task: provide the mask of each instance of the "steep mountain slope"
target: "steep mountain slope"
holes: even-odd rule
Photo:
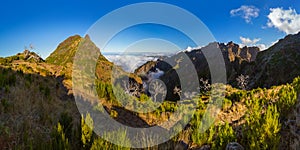
[[[77,110],[77,108],[73,100],[73,96],[68,93],[69,92],[62,82],[63,77],[54,75],[59,71],[57,66],[40,62],[33,61],[30,59],[17,59],[10,62],[11,58],[24,55],[26,53],[20,53],[18,55],[6,58],[1,58],[0,65],[0,149],[26,149],[30,147],[29,141],[31,141],[31,145],[40,145],[40,147],[35,147],[35,149],[45,149],[47,143],[50,139],[52,129],[62,117],[64,115],[72,118],[70,125],[75,127],[79,122],[80,115]]]
[[[143,76],[158,69],[165,73],[159,78],[162,79],[166,85],[169,91],[173,91],[175,87],[180,87],[180,81],[179,77],[177,73],[178,71],[184,69],[180,72],[186,72],[187,74],[183,76],[189,77],[189,70],[194,68],[190,68],[194,66],[198,75],[198,79],[210,79],[210,72],[208,64],[206,59],[216,59],[214,58],[206,58],[203,52],[203,50],[219,49],[222,52],[226,68],[227,78],[229,84],[236,85],[236,80],[235,80],[237,76],[241,74],[246,70],[245,68],[246,64],[251,64],[255,60],[260,48],[255,47],[246,47],[240,48],[239,45],[233,43],[232,41],[227,44],[221,43],[211,43],[207,46],[200,49],[196,49],[191,51],[187,51],[181,52],[171,57],[159,60],[155,62],[148,62],[135,70],[136,74]],[[168,92],[167,99],[171,100],[178,99],[179,95],[172,92]],[[182,56],[189,56],[185,59],[190,59],[193,65],[183,66],[182,61],[187,61],[182,58]],[[190,78],[193,79],[193,77]]]
[[[100,51],[87,35],[83,38],[79,36],[72,36],[61,43],[57,48],[46,60],[46,61],[33,52],[26,50],[22,53],[10,57],[0,58],[0,145],[0,149],[25,149],[30,147],[29,142],[37,149],[56,149],[51,146],[46,146],[53,139],[52,131],[59,121],[64,127],[64,131],[68,130],[67,127],[71,130],[77,131],[80,120],[80,115],[76,106],[72,89],[72,77],[73,61],[79,47],[96,52],[87,56],[100,55],[96,58],[97,66],[95,72],[98,81],[94,84],[100,83],[111,84],[111,72],[113,67],[113,63],[109,62],[106,58],[101,55]],[[129,76],[138,79],[138,77],[122,71],[125,76]],[[107,97],[102,97],[101,100],[107,100]],[[78,138],[77,135],[72,138]],[[70,142],[73,139],[69,138]]]
[[[98,61],[102,65],[101,67],[97,67],[97,75],[104,81],[108,81],[110,77],[109,76],[109,75],[106,76],[99,73],[100,72],[105,73],[112,69],[108,69],[112,66],[112,63],[110,62],[100,53],[100,49],[96,47],[96,46],[90,39],[88,35],[83,38],[78,35],[74,35],[66,39],[66,40],[59,44],[55,51],[47,58],[46,59],[46,63],[52,64],[63,67],[62,71],[63,75],[67,77],[67,78],[71,78],[73,65],[74,58],[78,50],[79,46],[81,46],[87,49],[93,49],[93,52],[99,52],[98,54],[88,54],[91,55],[99,55]]]
[[[285,38],[280,40],[274,45],[268,49],[259,53],[256,60],[255,59],[255,64],[251,73],[249,73],[250,77],[250,82],[249,86],[252,88],[257,87],[270,87],[274,85],[278,85],[286,83],[290,83],[296,77],[300,75],[300,31],[298,34],[285,36]]]
[[[123,74],[131,77],[139,83],[141,83],[141,81],[137,75],[127,73],[120,68],[121,67],[116,66],[111,62],[110,62],[101,54],[100,50],[93,42],[87,34],[84,38],[83,38],[78,35],[74,35],[66,39],[66,40],[59,44],[59,45],[53,53],[46,59],[46,63],[51,64],[53,64],[62,67],[61,75],[62,75],[67,79],[71,79],[72,77],[73,63],[75,56],[79,59],[90,59],[96,62],[96,67],[95,74],[97,78],[100,82],[109,83],[111,82],[112,70],[113,68],[123,73]],[[89,67],[85,65],[87,64],[82,64],[82,66],[86,69]],[[81,49],[80,53],[81,54],[77,53],[79,48]],[[96,56],[100,56],[98,58],[94,57]]]
[[[240,87],[239,83],[236,79],[241,75],[249,77],[245,83],[249,83],[244,88],[250,89],[260,87],[270,87],[274,85],[278,85],[291,82],[296,77],[300,75],[300,33],[293,35],[289,35],[282,39],[277,43],[275,45],[264,51],[260,51],[258,47],[246,47],[240,48],[239,45],[229,42],[228,44],[220,43],[212,43],[209,45],[214,45],[221,50],[225,62],[227,75],[227,83],[235,87]],[[164,71],[164,74],[159,78],[164,81],[167,86],[169,91],[173,91],[175,87],[181,85],[175,68],[169,64],[176,64],[176,60],[180,60],[180,53],[168,58],[154,62],[148,62],[135,70],[135,73],[143,76],[158,69]],[[202,51],[205,47],[200,49],[196,49],[189,52],[185,51],[184,53],[190,58],[198,74],[198,78],[201,79],[201,78],[210,80],[210,71],[205,57]],[[169,92],[167,98],[170,99],[178,99],[178,95]],[[191,66],[186,66],[186,70],[192,69]]]
[[[57,65],[65,66],[66,65],[73,62],[73,57],[74,59],[75,54],[80,43],[83,39],[83,38],[78,35],[75,35],[68,38],[58,45],[58,46],[55,51],[52,52],[49,57],[46,58],[46,62],[49,63]]]
[[[76,106],[71,88],[66,82],[71,81],[74,58],[78,57],[96,61],[96,85],[86,85],[98,87],[99,101],[93,105],[91,111],[107,111],[113,119],[125,125],[133,127],[144,127],[159,126],[162,122],[179,119],[173,116],[175,111],[185,107],[190,110],[192,101],[184,101],[180,103],[166,101],[158,104],[144,94],[137,97],[120,93],[122,99],[115,99],[111,90],[111,72],[114,66],[123,78],[129,77],[131,82],[142,84],[137,75],[124,72],[121,68],[106,60],[101,54],[99,49],[87,36],[83,38],[75,36],[68,39],[57,48],[45,62],[33,52],[25,51],[14,56],[0,59],[0,149],[122,149],[131,149],[117,146],[106,141],[92,132],[92,130],[86,126],[87,122],[93,124],[89,114],[80,115]],[[222,108],[215,121],[206,133],[199,133],[199,128],[203,122],[204,113],[211,101],[208,93],[201,94],[195,100],[197,107],[193,116],[183,131],[166,143],[145,149],[187,149],[230,149],[229,146],[250,149],[295,149],[299,148],[300,105],[298,96],[300,92],[300,78],[295,78],[292,84],[281,85],[266,89],[240,90],[227,85]],[[299,74],[299,68],[294,69],[299,62],[299,34],[289,36],[279,42],[267,51],[259,52],[257,48],[240,48],[235,44],[231,42],[227,44],[211,43],[221,49],[227,68],[229,80],[233,81],[240,74],[251,75],[253,81],[260,80],[268,84],[269,80],[260,77],[270,78],[268,73],[276,73],[277,67],[282,67],[294,75]],[[148,72],[155,72],[157,68],[165,72],[160,78],[170,87],[171,94],[173,91],[172,86],[179,86],[177,71],[185,72],[185,77],[189,78],[189,66],[182,65],[185,60],[181,56],[183,51],[175,56],[147,64],[137,69],[136,73],[143,75]],[[184,52],[191,59],[200,78],[209,78],[209,70],[202,49]],[[118,132],[116,136],[117,140],[121,137],[130,144],[144,139],[136,137],[137,140],[129,141],[125,132]],[[83,62],[82,69],[88,72],[92,69]],[[84,48],[83,55],[77,55],[77,48]],[[278,78],[286,78],[290,76],[287,72]],[[104,110],[97,106],[100,102],[104,104]],[[174,66],[168,65],[165,61],[168,59]],[[256,69],[262,72],[262,75],[252,71]],[[291,68],[287,68],[291,65],[285,61],[294,63]],[[165,131],[170,126],[161,126]],[[121,106],[120,102],[129,107]],[[129,110],[142,110],[135,112]],[[179,98],[175,96],[171,100]],[[106,124],[106,120],[100,123]],[[277,78],[271,76],[272,80]],[[152,111],[143,112],[148,109]],[[186,84],[193,84],[192,81]]]

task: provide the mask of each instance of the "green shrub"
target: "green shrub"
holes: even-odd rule
[[[230,109],[232,105],[232,104],[231,100],[230,100],[226,98],[225,97],[223,103],[222,107],[223,111],[226,111]]]
[[[145,94],[141,94],[139,100],[142,102],[146,102],[151,99]]]
[[[97,82],[96,85],[96,90],[99,97],[100,98],[104,98],[111,101],[112,102],[114,102],[116,98],[114,94],[115,91],[116,93],[116,89],[114,92],[112,85],[110,84],[105,83],[101,82]]]
[[[227,99],[229,99],[234,102],[238,102],[242,101],[242,99],[246,97],[247,93],[247,92],[243,90],[239,90],[239,91],[234,92],[229,95],[226,96]]]
[[[274,105],[270,105],[267,110],[265,114],[264,115],[262,123],[263,121],[263,123],[261,127],[262,131],[261,137],[260,139],[264,150],[265,149],[277,149],[280,141],[280,136],[279,132],[281,127],[281,125],[279,121],[279,112],[277,111],[277,107]]]
[[[108,132],[104,133],[104,137],[106,137],[109,141],[107,141],[99,137],[100,138],[95,139],[91,147],[91,150],[102,150],[106,149],[113,150],[130,150],[130,148],[129,148],[131,144],[130,140],[127,138],[127,134],[125,130],[121,130],[121,129],[116,131],[110,132]],[[110,140],[116,141],[117,139],[117,145],[114,144],[109,142]],[[123,146],[118,146],[120,145],[122,145]]]
[[[243,127],[243,138],[242,140],[244,145],[248,148],[252,150],[263,149],[276,149],[278,146],[280,138],[279,134],[280,128],[279,117],[279,113],[277,110],[276,105],[269,105],[266,111],[263,116],[261,115],[262,111],[261,107],[259,107],[259,103],[254,103],[253,108],[248,111],[246,118],[246,122]]]
[[[197,144],[197,145],[201,146],[205,144],[212,144],[214,135],[215,135],[215,127],[213,126],[212,125],[209,129],[202,133],[200,128],[194,128],[191,136],[193,143]]]
[[[292,85],[297,93],[298,96],[300,93],[300,77],[296,77],[293,81]]]
[[[282,116],[285,116],[285,114],[288,114],[291,108],[296,104],[297,100],[297,94],[292,85],[287,84],[287,85],[282,87],[279,91],[278,96],[279,98],[277,102],[276,102],[278,109],[278,110]]]
[[[235,142],[236,140],[236,136],[233,129],[232,128],[227,122],[225,125],[219,125],[217,132],[218,132],[217,136],[215,140],[212,145],[212,149],[218,149],[222,150],[225,149],[227,144],[231,142]]]
[[[94,126],[93,120],[90,115],[91,114],[87,113],[86,116],[85,120],[83,116],[82,115],[81,122],[81,140],[83,147],[83,148],[88,149],[90,148],[93,139],[92,138],[93,134],[93,130]]]
[[[118,116],[118,112],[114,110],[111,110],[110,115],[110,117],[115,118],[119,117]]]
[[[192,142],[200,146],[204,145],[205,144],[212,144],[213,138],[215,134],[215,127],[216,126],[212,125],[207,129],[209,130],[204,131],[202,130],[206,127],[205,126],[202,122],[202,113],[200,112],[196,112],[193,117],[191,121],[192,131],[191,136]],[[209,124],[211,123],[207,122],[205,123]]]
[[[71,137],[72,130],[73,126],[73,122],[72,124],[73,119],[72,116],[71,116],[66,112],[62,112],[64,113],[61,113],[60,117],[59,122],[63,128],[63,132],[67,135],[65,136],[70,139]]]
[[[67,139],[63,130],[63,125],[62,127],[60,123],[59,122],[53,133],[52,134],[52,138],[53,136],[54,140],[52,140],[52,147],[53,149],[62,150],[67,150],[71,149],[68,139]]]
[[[14,86],[16,82],[17,79],[15,74],[11,73],[9,73],[10,70],[5,69],[1,69],[0,72],[0,87],[10,86]]]

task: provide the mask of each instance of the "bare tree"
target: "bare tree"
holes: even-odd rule
[[[134,83],[130,82],[126,82],[124,79],[123,81],[123,86],[125,93],[130,95],[133,96],[138,97],[140,96],[139,85],[137,83],[133,82]]]
[[[181,96],[182,90],[178,87],[176,86],[173,90],[173,94],[177,94],[177,95]]]
[[[201,93],[205,93],[211,90],[211,84],[210,84],[208,79],[204,80],[202,77],[200,80],[200,87],[199,88]]]
[[[167,93],[166,88],[164,85],[165,84],[158,81],[160,80],[154,80],[156,81],[152,81],[149,86],[149,93],[150,93],[152,98],[154,102],[157,102],[157,100],[163,101],[164,100]]]
[[[35,49],[32,43],[29,45],[29,49],[31,50],[34,50]]]
[[[247,80],[249,80],[249,76],[247,74],[246,76],[242,74],[236,78],[236,80],[238,83],[239,88],[243,89],[244,90],[245,90],[247,86],[249,81]]]

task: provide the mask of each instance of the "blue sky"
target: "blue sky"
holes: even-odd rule
[[[184,49],[188,46],[197,47],[196,43],[185,34],[173,28],[167,26],[156,24],[138,24],[140,25],[135,25],[128,28],[120,32],[112,38],[106,46],[101,51],[105,53],[116,52],[123,52],[124,54],[134,52],[142,52],[165,53],[172,53],[177,52]]]
[[[100,0],[90,1],[76,0],[68,1],[56,0],[48,1],[28,0],[12,1],[6,1],[1,3],[0,8],[0,56],[6,56],[13,55],[24,50],[24,46],[32,44],[37,52],[45,58],[56,48],[58,44],[68,37],[77,34],[83,36],[91,26],[100,18],[106,14],[118,8],[129,4],[147,1],[133,0],[129,1],[121,0],[112,0],[106,1]],[[198,17],[211,31],[218,42],[226,42],[233,41],[236,43],[247,45],[263,45],[267,47],[272,43],[290,33],[295,33],[299,31],[300,0],[278,0],[274,1],[266,0],[212,0],[208,1],[190,0],[162,0],[154,2],[162,2],[172,4],[180,7],[189,11]],[[283,18],[288,15],[291,18]],[[287,14],[281,16],[277,14]]]

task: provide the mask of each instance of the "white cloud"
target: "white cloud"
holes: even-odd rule
[[[197,50],[202,48],[204,46],[200,46],[194,47],[189,46],[183,51],[190,52],[193,50]]]
[[[265,50],[269,47],[267,45],[263,44],[259,44],[255,46],[259,47],[260,50]]]
[[[254,38],[252,41],[250,38],[246,38],[241,36],[240,39],[242,43],[243,44],[248,46],[249,45],[254,45],[261,40],[258,38]]]
[[[255,38],[251,40],[250,38],[242,37],[241,35],[240,39],[242,43],[240,45],[239,43],[240,47],[249,46],[255,46],[260,48],[260,50],[264,50],[268,48],[268,46],[264,44],[258,43],[261,39],[259,38]]]
[[[271,44],[265,44],[259,43],[260,39],[259,38],[255,38],[251,40],[250,38],[240,37],[240,39],[242,43],[238,45],[241,47],[247,46],[250,47],[248,46],[253,46],[257,47],[262,51],[267,49],[272,46],[278,42],[278,40],[275,41],[270,43]]]
[[[257,18],[259,16],[259,12],[260,10],[254,6],[252,6],[242,5],[240,8],[234,9],[230,11],[231,16],[239,16],[243,18],[243,20],[244,18],[246,22],[249,23],[251,22],[252,18]]]
[[[164,75],[164,71],[159,70],[161,69],[155,68],[157,69],[153,72],[149,72],[148,76],[148,80],[150,81],[154,79],[157,79],[163,75]]]
[[[285,10],[281,8],[272,8],[270,9],[270,13],[268,16],[268,20],[269,18],[267,25],[269,27],[274,27],[286,33],[287,34],[295,34],[300,31],[300,14],[297,14],[296,10],[294,9]]]
[[[125,55],[105,55],[105,56],[109,61],[113,62],[117,65],[122,67],[125,71],[130,72],[134,72],[134,70],[138,68],[140,66],[147,62],[148,61],[154,60],[158,59],[154,57],[143,56]]]

